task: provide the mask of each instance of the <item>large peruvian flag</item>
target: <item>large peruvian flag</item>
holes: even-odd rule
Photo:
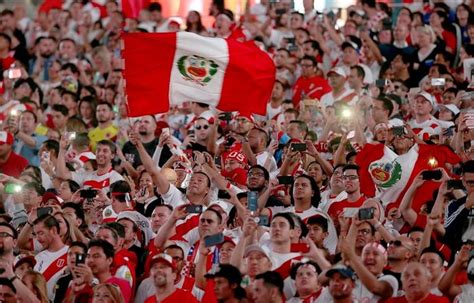
[[[193,101],[205,103],[224,111],[238,111],[248,114],[253,113],[265,115],[266,105],[271,95],[275,79],[275,67],[272,59],[252,42],[243,43],[231,39],[209,38],[186,32],[177,33],[136,33],[123,35],[124,43],[123,55],[125,62],[124,78],[126,82],[126,92],[131,117],[167,112],[171,105],[181,104],[186,101]]]
[[[392,203],[399,205],[406,191],[417,175],[423,170],[430,170],[444,167],[448,163],[452,164],[459,163],[461,160],[452,150],[445,146],[433,145],[415,145],[405,154],[394,157],[394,153],[382,144],[369,144],[364,147],[360,154],[356,158],[356,163],[360,164],[361,172],[361,187],[369,193],[371,188],[385,205]],[[432,199],[433,191],[439,187],[440,182],[426,181],[416,192],[413,201],[413,207],[417,212],[423,204]]]

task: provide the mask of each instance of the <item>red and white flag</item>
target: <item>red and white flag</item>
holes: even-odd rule
[[[272,59],[252,42],[241,43],[232,39],[210,38],[187,32],[177,33],[136,33],[123,35],[124,45],[123,55],[125,63],[124,76],[126,83],[126,93],[131,117],[167,112],[171,105],[176,105],[188,101],[192,101],[205,103],[224,111],[238,111],[245,113],[266,114],[266,105],[271,95],[275,79],[275,67]]]
[[[359,163],[361,172],[361,189],[369,185],[368,179],[362,176],[369,175],[377,191],[377,195],[385,205],[392,203],[399,204],[408,188],[418,174],[423,170],[430,170],[442,168],[448,163],[453,164],[458,163],[462,160],[455,153],[446,146],[430,145],[425,144],[419,145],[415,145],[405,154],[393,158],[394,152],[390,153],[388,148],[382,144],[367,146],[367,150],[363,151],[362,157],[358,156],[355,163]],[[439,187],[440,182],[426,181],[415,193],[413,207],[417,211],[423,204],[432,199],[432,193]]]

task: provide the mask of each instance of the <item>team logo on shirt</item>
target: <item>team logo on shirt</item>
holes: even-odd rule
[[[213,78],[213,77],[217,72],[219,65],[212,60],[196,55],[190,56],[184,56],[180,57],[177,63],[178,68],[180,73],[185,80],[191,81],[199,85],[204,86],[208,84]]]
[[[65,264],[65,260],[63,259],[59,259],[58,261],[57,259],[56,265],[57,267],[62,268]]]
[[[394,185],[400,180],[402,172],[402,167],[396,160],[392,162],[386,162],[380,161],[373,162],[369,167],[369,172],[374,182],[378,187],[383,188],[388,188]]]

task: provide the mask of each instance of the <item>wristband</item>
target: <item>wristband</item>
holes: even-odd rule
[[[13,277],[9,278],[9,281],[13,283],[18,277],[15,275]]]

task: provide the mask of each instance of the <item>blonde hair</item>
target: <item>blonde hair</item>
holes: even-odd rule
[[[47,286],[46,281],[44,277],[41,273],[31,270],[28,270],[24,275],[22,279],[24,282],[24,279],[28,276],[32,277],[31,278],[31,283],[33,288],[32,291],[41,302],[42,303],[49,303],[49,300],[47,294]]]
[[[112,299],[114,303],[125,303],[122,294],[121,296],[121,292],[118,287],[118,286],[108,283],[102,283],[94,287],[94,294],[95,296],[95,292],[99,290],[101,288],[106,288],[111,295]]]
[[[417,32],[429,35],[431,39],[431,43],[434,43],[436,40],[436,36],[431,26],[427,25],[422,25],[424,26],[418,26],[416,29]]]

